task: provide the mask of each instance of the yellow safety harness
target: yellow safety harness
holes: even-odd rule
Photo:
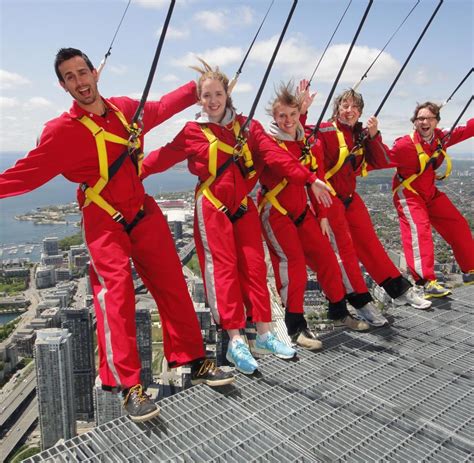
[[[262,190],[265,192],[264,197],[258,208],[260,214],[267,203],[269,203],[283,215],[289,215],[287,210],[280,203],[277,198],[278,194],[288,185],[288,181],[285,177],[281,182],[276,185],[273,189],[269,190],[262,184]],[[317,159],[311,152],[309,148],[307,148],[306,139],[303,140],[305,146],[299,159],[300,163],[304,166],[309,166],[309,170],[312,172],[316,172],[318,168]],[[306,208],[302,215],[292,221],[297,225],[302,222],[306,214],[307,209]],[[284,142],[275,138],[274,138],[280,147],[288,152],[288,148]],[[335,193],[331,186],[327,183],[331,189],[331,193],[335,195]]]
[[[240,167],[238,163],[239,159],[243,159],[246,172],[241,171],[242,175],[246,178],[250,179],[256,174],[251,153],[247,143],[244,141],[239,150],[219,140],[208,126],[201,124],[201,129],[209,142],[209,160],[208,165],[209,177],[201,183],[196,194],[196,199],[203,195],[220,211],[225,213],[233,223],[247,211],[247,195],[243,198],[236,213],[231,214],[229,210],[212,192],[210,187],[219,176],[234,162]],[[231,156],[217,169],[217,159],[219,150]],[[239,140],[240,132],[240,126],[239,121],[235,120],[232,128],[235,136]]]
[[[413,174],[409,177],[405,179],[398,175],[402,182],[393,189],[393,196],[401,188],[405,188],[418,195],[418,192],[410,185],[420,176],[421,176],[428,166],[433,163],[442,154],[446,160],[446,169],[444,175],[436,175],[436,180],[442,180],[446,178],[451,174],[452,168],[452,162],[446,151],[442,148],[442,144],[439,138],[437,140],[437,148],[431,157],[425,153],[420,143],[415,143],[415,131],[410,136],[410,137],[415,146],[417,152],[420,165],[420,169],[418,173]]]
[[[338,172],[348,160],[352,159],[358,156],[364,156],[364,150],[362,146],[354,150],[349,151],[349,150],[344,137],[344,134],[341,132],[334,121],[332,125],[333,125],[335,129],[338,140],[339,146],[339,155],[337,163],[325,174],[325,180],[328,180]],[[361,165],[361,176],[367,176],[367,164],[364,158]]]
[[[141,145],[139,138],[140,130],[136,123],[132,126],[127,122],[123,113],[109,102],[109,104],[124,127],[131,135],[129,139],[126,139],[106,131],[92,120],[92,119],[85,115],[77,119],[81,123],[92,133],[95,138],[99,161],[99,169],[100,177],[92,188],[84,182],[80,186],[86,197],[84,208],[92,202],[108,213],[114,221],[122,224],[128,233],[144,215],[143,207],[141,208],[132,222],[128,223],[120,212],[107,202],[100,194],[112,177],[118,170],[128,155],[130,148],[134,150],[132,159],[135,164],[137,171],[137,175],[140,175],[144,155],[139,149]],[[106,142],[110,142],[127,146],[128,149],[109,167],[107,153]]]

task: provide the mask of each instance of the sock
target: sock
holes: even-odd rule
[[[268,332],[261,334],[257,334],[258,339],[261,341],[266,341],[271,332],[270,331],[266,331]]]

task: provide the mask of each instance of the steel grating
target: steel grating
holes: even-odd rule
[[[212,461],[219,462],[305,462],[328,461],[371,462],[474,462],[474,357],[474,286],[457,288],[452,298],[435,302],[433,311],[419,311],[406,307],[395,307],[389,313],[393,325],[366,333],[335,331],[324,334],[324,350],[320,353],[299,352],[299,360],[288,362],[274,358],[262,359],[259,373],[251,378],[240,374],[235,386],[213,390],[204,386],[198,386],[161,401],[162,411],[159,418],[138,425],[123,417],[41,453],[27,461],[82,462]]]

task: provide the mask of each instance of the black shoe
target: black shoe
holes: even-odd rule
[[[222,386],[232,383],[235,379],[233,373],[224,371],[216,366],[214,362],[208,359],[204,359],[193,363],[191,367],[191,383],[195,385],[203,383],[211,387]]]
[[[160,411],[159,407],[151,400],[149,395],[145,394],[141,385],[139,384],[129,389],[123,403],[123,407],[130,417],[132,421],[139,422],[146,421],[158,415]]]

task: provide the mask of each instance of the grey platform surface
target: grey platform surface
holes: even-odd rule
[[[324,336],[324,350],[318,353],[300,351],[298,360],[289,362],[273,358],[260,361],[260,374],[250,377],[239,375],[234,385],[216,390],[200,385],[161,401],[161,416],[147,423],[136,424],[123,417],[41,453],[27,461],[151,462],[155,461],[284,462],[348,461],[353,462],[474,462],[474,285],[456,289],[452,298],[436,301],[433,311],[419,311],[405,306],[389,310],[392,326],[365,333],[334,331]]]

